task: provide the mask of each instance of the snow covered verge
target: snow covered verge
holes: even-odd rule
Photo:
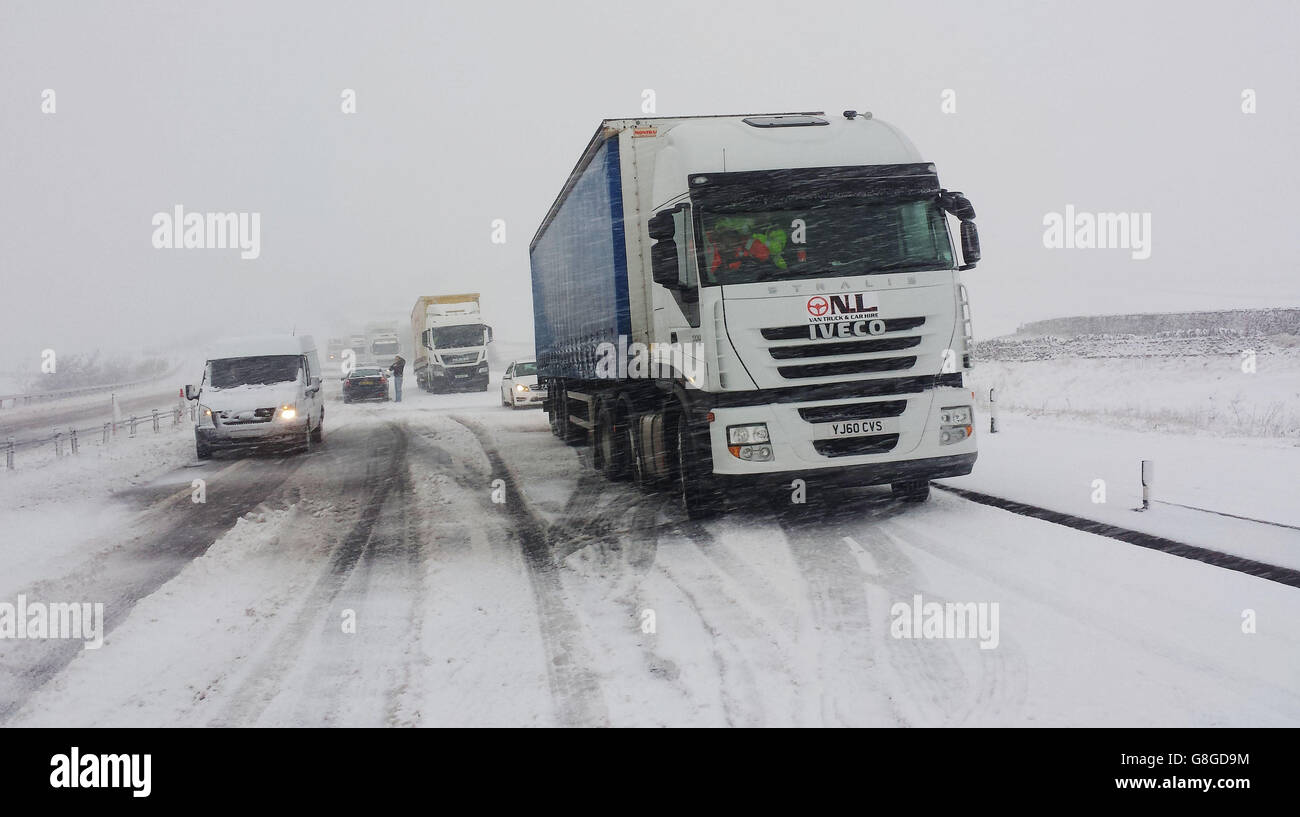
[[[1079,419],[1114,427],[1228,436],[1300,438],[1300,335],[1281,333],[1266,335],[1224,330],[1214,332],[1190,330],[1142,334],[1013,335],[980,342],[975,349],[976,367],[968,380],[987,409],[990,388],[994,388],[1000,408],[1032,415]]]

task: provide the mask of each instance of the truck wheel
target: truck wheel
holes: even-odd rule
[[[554,397],[548,397],[546,404],[546,410],[548,414],[548,421],[552,434],[557,438],[562,438],[562,430],[560,425],[558,412],[555,409]]]
[[[560,392],[559,410],[559,421],[561,429],[561,438],[570,445],[578,445],[584,443],[587,438],[586,429],[572,422],[568,410],[569,402],[566,390]]]
[[[610,481],[620,481],[628,478],[628,462],[630,450],[627,446],[626,437],[616,420],[621,416],[620,406],[604,406],[599,410],[593,432],[594,444],[599,456],[599,467]]]
[[[711,462],[707,454],[703,454],[697,450],[686,419],[680,416],[675,425],[676,485],[681,505],[690,519],[697,520],[708,519],[717,515],[721,509],[720,497],[711,477]]]
[[[913,480],[891,483],[891,493],[896,500],[913,503],[925,502],[930,496],[930,484],[928,480]]]
[[[629,418],[623,429],[624,444],[628,453],[628,475],[633,484],[642,489],[647,489],[651,483],[646,470],[637,436],[636,422]]]
[[[200,460],[206,460],[211,458],[212,452],[210,446],[196,442],[196,458]]]

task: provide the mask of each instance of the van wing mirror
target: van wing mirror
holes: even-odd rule
[[[193,385],[188,384],[184,386],[184,393],[187,400],[197,400],[199,396],[199,390]]]

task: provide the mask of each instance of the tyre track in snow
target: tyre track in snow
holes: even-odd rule
[[[909,513],[915,506],[859,496],[847,502],[842,497],[826,497],[779,512],[778,521],[789,540],[791,553],[807,581],[818,628],[823,635],[823,671],[834,688],[823,706],[828,721],[856,725],[892,720],[892,725],[944,725],[964,722],[990,693],[979,678],[974,680],[979,691],[969,692],[971,682],[948,642],[891,638],[889,610],[894,601],[911,601],[916,592],[936,602],[943,600],[928,589],[924,574],[903,551],[898,540],[880,534],[879,529],[892,518]]]
[[[123,544],[103,552],[61,577],[42,581],[23,591],[30,600],[104,602],[103,634],[106,638],[128,617],[139,600],[155,592],[203,554],[243,516],[264,503],[273,501],[286,481],[303,465],[303,458],[270,459],[254,454],[238,459],[213,473],[203,468],[192,473],[206,480],[207,502],[194,504],[188,479],[182,489],[168,493],[141,514],[135,527],[144,530]],[[9,719],[33,693],[56,676],[85,649],[81,640],[0,640],[0,725]],[[174,520],[159,530],[165,520]]]
[[[507,498],[504,508],[515,523],[510,533],[518,538],[533,590],[546,659],[546,671],[559,726],[608,726],[609,717],[603,689],[591,658],[583,641],[583,631],[578,618],[568,606],[558,572],[554,534],[560,526],[549,528],[529,506],[517,475],[501,456],[488,430],[473,420],[454,414],[449,417],[471,433],[491,465],[492,475],[506,483]]]
[[[336,626],[338,620],[330,618],[328,611],[371,544],[373,531],[394,488],[400,493],[409,483],[406,460],[407,442],[405,431],[398,424],[390,422],[384,428],[388,438],[385,444],[371,449],[380,456],[369,459],[361,485],[368,491],[360,506],[359,518],[331,554],[326,568],[303,600],[298,613],[262,651],[262,658],[244,679],[220,714],[209,722],[209,726],[253,726],[280,694],[282,681],[301,659],[302,652],[316,628]]]

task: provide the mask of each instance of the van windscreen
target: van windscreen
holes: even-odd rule
[[[222,359],[209,361],[209,386],[215,389],[231,388],[246,385],[264,385],[297,381],[302,359],[295,355],[273,355]]]

